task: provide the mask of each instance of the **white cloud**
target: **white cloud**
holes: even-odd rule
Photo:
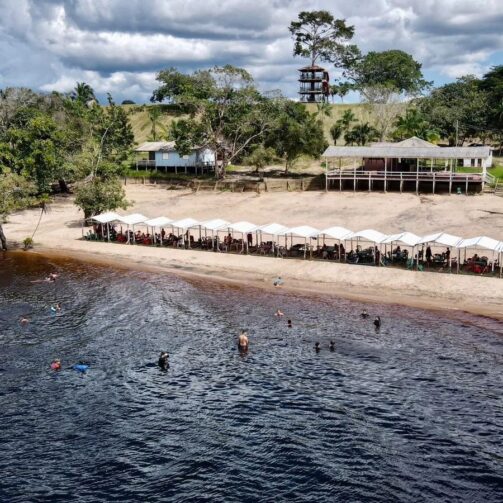
[[[422,63],[424,71],[452,78],[468,73],[482,74],[487,68],[489,59],[503,49],[503,2],[499,0],[370,0],[363,2],[349,2],[342,0],[180,0],[1,0],[0,5],[0,86],[23,85],[44,90],[70,90],[76,81],[87,81],[100,93],[112,92],[117,99],[147,100],[155,86],[155,73],[164,67],[176,66],[186,71],[228,63],[246,67],[255,77],[263,89],[281,88],[287,95],[296,96],[296,68],[303,62],[293,58],[288,26],[301,10],[327,9],[356,27],[355,41],[364,51],[397,48],[407,51]]]

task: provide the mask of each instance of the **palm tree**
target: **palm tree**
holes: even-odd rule
[[[437,130],[431,127],[429,123],[418,109],[414,108],[410,108],[406,112],[405,116],[398,117],[395,123],[396,128],[393,134],[394,137],[398,139],[406,139],[414,136],[432,142],[436,142],[440,140],[440,136]]]
[[[356,117],[352,110],[348,109],[349,110],[345,110],[342,116],[339,120],[340,123],[345,130],[348,130],[353,122],[356,122]]]
[[[368,123],[359,124],[355,125],[353,129],[348,132],[345,136],[346,143],[348,137],[351,143],[357,143],[358,145],[363,146],[373,141],[376,141],[379,137],[379,132],[372,126]]]
[[[330,129],[330,135],[331,135],[334,142],[334,145],[336,145],[343,132],[343,128],[341,124],[340,124],[338,120]]]
[[[342,82],[338,87],[338,93],[337,93],[340,98],[342,103],[344,98],[349,92],[352,88],[352,86],[351,84],[347,82]]]
[[[76,86],[70,95],[72,99],[81,103],[86,104],[93,100],[97,102],[93,88],[89,84],[82,82],[81,83],[77,82]]]
[[[332,85],[330,85],[329,89],[330,95],[332,99],[332,104],[334,101],[334,97],[339,95],[339,86],[336,84]]]
[[[158,121],[162,113],[160,108],[154,105],[149,107],[148,112],[149,118],[151,122],[151,134],[154,142],[155,141],[156,141],[157,136],[156,131],[156,127],[158,123]]]

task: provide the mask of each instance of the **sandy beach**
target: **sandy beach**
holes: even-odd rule
[[[36,246],[32,253],[70,257],[130,268],[145,268],[233,283],[243,283],[273,289],[272,281],[279,274],[285,279],[284,288],[323,295],[331,295],[374,302],[388,302],[433,309],[459,310],[503,320],[503,279],[451,274],[443,274],[349,265],[330,262],[280,259],[219,253],[80,241],[82,214],[70,198],[57,198],[43,217],[35,237]],[[309,225],[320,228],[338,225],[354,230],[373,228],[385,233],[396,233],[406,230],[421,235],[442,230],[463,237],[484,235],[503,240],[503,199],[492,195],[468,196],[429,195],[331,192],[249,193],[170,191],[159,186],[127,185],[127,196],[135,204],[124,213],[140,212],[149,217],[165,216],[173,218],[191,217],[200,220],[222,218],[231,221],[246,220],[259,225],[275,222],[290,226]],[[12,215],[4,228],[10,242],[20,242],[34,231],[40,214],[38,210],[29,210]]]

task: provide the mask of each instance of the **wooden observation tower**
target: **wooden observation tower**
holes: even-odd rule
[[[316,65],[305,67],[299,69],[300,75],[299,79],[300,87],[299,93],[301,102],[314,103],[319,103],[327,100],[329,95],[329,74],[325,69]]]

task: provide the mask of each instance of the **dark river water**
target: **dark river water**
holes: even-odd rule
[[[502,394],[503,326],[497,322],[465,315],[457,318],[422,310],[295,295],[276,289],[262,291],[180,279],[171,275],[117,270],[94,265],[38,258],[28,255],[0,255],[0,502],[114,501],[331,502],[503,502],[503,403]],[[241,327],[250,330],[250,350],[245,356],[238,353],[235,338]],[[358,315],[364,307],[384,320],[379,333]],[[170,352],[170,369],[164,372],[156,366],[160,350]],[[86,375],[70,369],[79,359],[91,364]],[[61,274],[55,283],[34,282],[51,272]],[[61,358],[63,369],[57,373],[48,367],[54,358]],[[61,301],[62,313],[54,316],[49,306]],[[283,320],[272,315],[278,307],[286,313]],[[327,350],[331,338],[337,344],[335,353]],[[19,323],[23,315],[31,320],[25,327]],[[317,354],[313,348],[319,340],[322,350]],[[286,318],[292,318],[293,328],[287,328]]]

